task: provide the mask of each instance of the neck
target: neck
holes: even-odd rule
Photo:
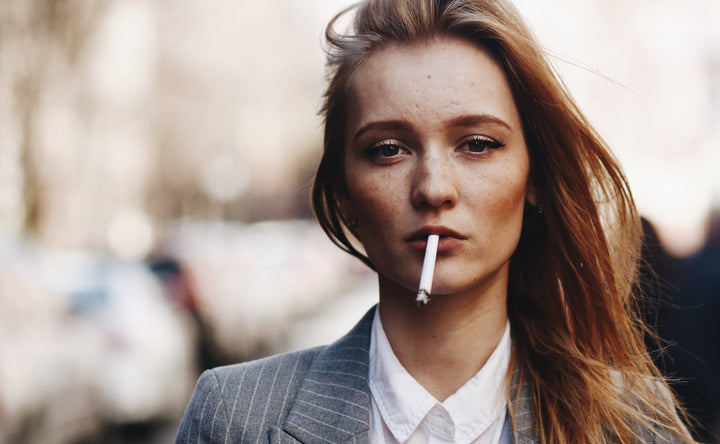
[[[380,276],[380,300],[379,309],[383,327],[394,352],[405,369],[431,394],[441,402],[458,390],[481,369],[498,344],[505,330],[507,319],[507,284],[502,282],[481,291],[476,289],[463,293],[435,296],[426,306],[416,307],[415,294]]]

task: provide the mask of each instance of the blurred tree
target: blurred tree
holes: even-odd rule
[[[23,230],[30,235],[37,235],[45,222],[46,208],[45,177],[40,159],[42,155],[38,146],[38,116],[42,107],[49,84],[63,84],[75,74],[83,47],[107,4],[107,0],[87,2],[80,0],[4,0],[0,9],[0,86],[10,94],[4,98],[9,104],[11,119],[3,125],[15,126],[8,129],[17,134],[23,198]]]

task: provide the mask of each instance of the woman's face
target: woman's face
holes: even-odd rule
[[[405,45],[392,45],[378,50],[355,72],[351,83],[345,143],[345,172],[349,199],[342,204],[347,214],[358,221],[356,233],[381,276],[409,290],[417,290],[427,236],[436,232],[440,239],[432,294],[449,294],[494,288],[506,290],[509,260],[518,243],[528,187],[529,158],[518,113],[503,72],[483,50],[463,40],[446,38]]]

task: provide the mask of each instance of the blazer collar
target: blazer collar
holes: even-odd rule
[[[271,431],[271,440],[278,442],[327,443],[370,443],[370,397],[368,380],[369,374],[369,350],[372,321],[376,307],[372,307],[349,333],[328,347],[317,356],[311,365],[301,385],[282,430]]]
[[[520,384],[520,370],[517,366],[513,372],[509,391],[510,399],[506,418],[505,431],[511,432],[511,442],[515,444],[535,444],[539,442],[533,430],[533,421],[532,406],[529,388],[527,383]],[[513,419],[511,414],[516,398],[517,400],[517,412]],[[520,390],[519,397],[517,391]]]
[[[269,435],[271,443],[370,443],[370,431],[369,351],[372,321],[377,307],[372,307],[349,333],[322,351],[313,361],[297,394],[286,421],[282,428],[277,427],[271,430]],[[538,441],[533,431],[531,402],[527,383],[519,385],[520,370],[516,368],[511,379],[510,399],[514,400],[519,388],[520,393],[517,413],[513,419],[507,411],[505,429],[511,434],[510,442],[516,444],[534,444]]]

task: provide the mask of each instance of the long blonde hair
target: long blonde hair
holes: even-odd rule
[[[324,151],[315,179],[312,196],[313,208],[323,229],[338,246],[373,267],[372,261],[355,246],[340,205],[346,192],[343,167],[344,135],[347,93],[352,74],[376,50],[390,43],[412,42],[435,36],[460,37],[485,49],[503,70],[518,108],[531,161],[531,177],[542,212],[541,216],[526,210],[523,233],[511,261],[507,308],[513,326],[514,364],[532,400],[534,430],[542,443],[627,442],[640,439],[639,429],[661,436],[671,434],[687,438],[676,412],[677,402],[647,353],[643,342],[644,327],[634,311],[633,287],[636,280],[641,239],[640,222],[627,181],[606,144],[577,107],[518,12],[507,0],[367,0],[337,15],[327,27],[329,82],[322,111],[325,119]],[[353,8],[355,12],[352,28],[344,35],[335,30],[337,20]],[[516,415],[517,399],[510,399],[511,414]]]

